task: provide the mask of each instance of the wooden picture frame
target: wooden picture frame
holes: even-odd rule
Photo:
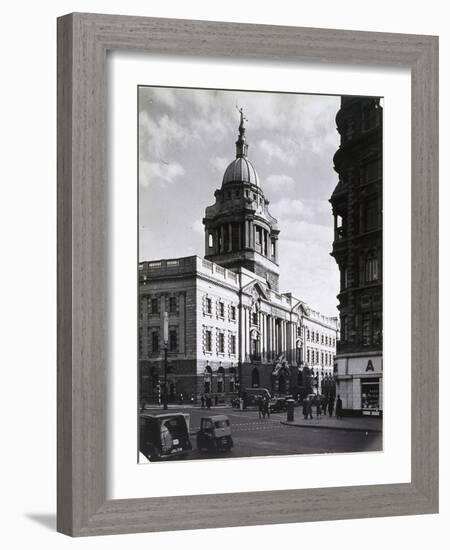
[[[438,37],[380,33],[75,13],[58,18],[58,477],[57,530],[75,536],[236,526],[431,513],[438,512]],[[107,316],[108,184],[106,170],[106,52],[125,49],[160,54],[227,57],[239,56],[247,59],[338,64],[385,65],[410,68],[412,77],[412,334],[411,483],[186,496],[120,500],[106,500],[106,441],[107,414],[105,394],[107,365]]]

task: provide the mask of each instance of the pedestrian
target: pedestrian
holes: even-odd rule
[[[342,401],[340,397],[340,395],[337,396],[336,405],[336,418],[341,418],[342,414]]]
[[[329,399],[327,396],[324,396],[322,399],[322,414],[325,415],[326,415],[327,409],[327,407]]]
[[[259,419],[264,418],[265,418],[264,405],[263,401],[261,398],[258,402],[258,413]]]
[[[267,397],[264,400],[264,415],[267,415],[267,418],[270,418],[270,410],[269,401]]]
[[[183,403],[183,395],[181,392],[179,395],[179,402],[181,406]]]
[[[212,400],[209,394],[207,394],[206,399],[206,408],[209,409],[210,409],[212,404]]]
[[[205,408],[205,398],[203,394],[201,394],[201,399],[200,397],[201,404],[201,408]]]
[[[302,401],[302,412],[305,420],[306,420],[308,415],[307,410],[307,398],[306,395]]]
[[[321,417],[321,399],[319,395],[317,395],[315,400],[316,410],[316,417],[319,418]]]
[[[218,396],[216,393],[215,400],[215,406],[219,405],[218,404]]]
[[[333,415],[334,407],[334,397],[330,396],[330,397],[328,401],[328,412],[330,417],[334,416]]]
[[[313,419],[312,409],[313,403],[312,398],[308,398],[307,403],[307,417],[310,417],[308,418]]]

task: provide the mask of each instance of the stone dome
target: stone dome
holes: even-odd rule
[[[222,185],[225,185],[229,183],[249,183],[259,187],[259,178],[255,168],[245,155],[241,157],[238,157],[230,163],[224,173]]]

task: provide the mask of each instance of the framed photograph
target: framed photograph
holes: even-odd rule
[[[58,22],[58,530],[71,536],[264,524],[438,512],[438,284],[437,166],[438,162],[438,42],[437,37],[71,13]]]

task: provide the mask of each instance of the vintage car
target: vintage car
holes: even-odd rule
[[[168,413],[154,415],[146,413],[140,413],[140,451],[148,460],[153,461],[178,457],[186,455],[192,448],[189,436],[189,414],[181,413],[172,414]]]
[[[270,399],[269,404],[270,412],[285,412],[287,409],[287,397],[285,396],[278,396]]]
[[[209,451],[229,451],[233,446],[233,441],[231,435],[230,419],[224,415],[213,415],[215,416],[203,417],[201,418],[200,429],[197,433],[197,447],[200,452]]]

